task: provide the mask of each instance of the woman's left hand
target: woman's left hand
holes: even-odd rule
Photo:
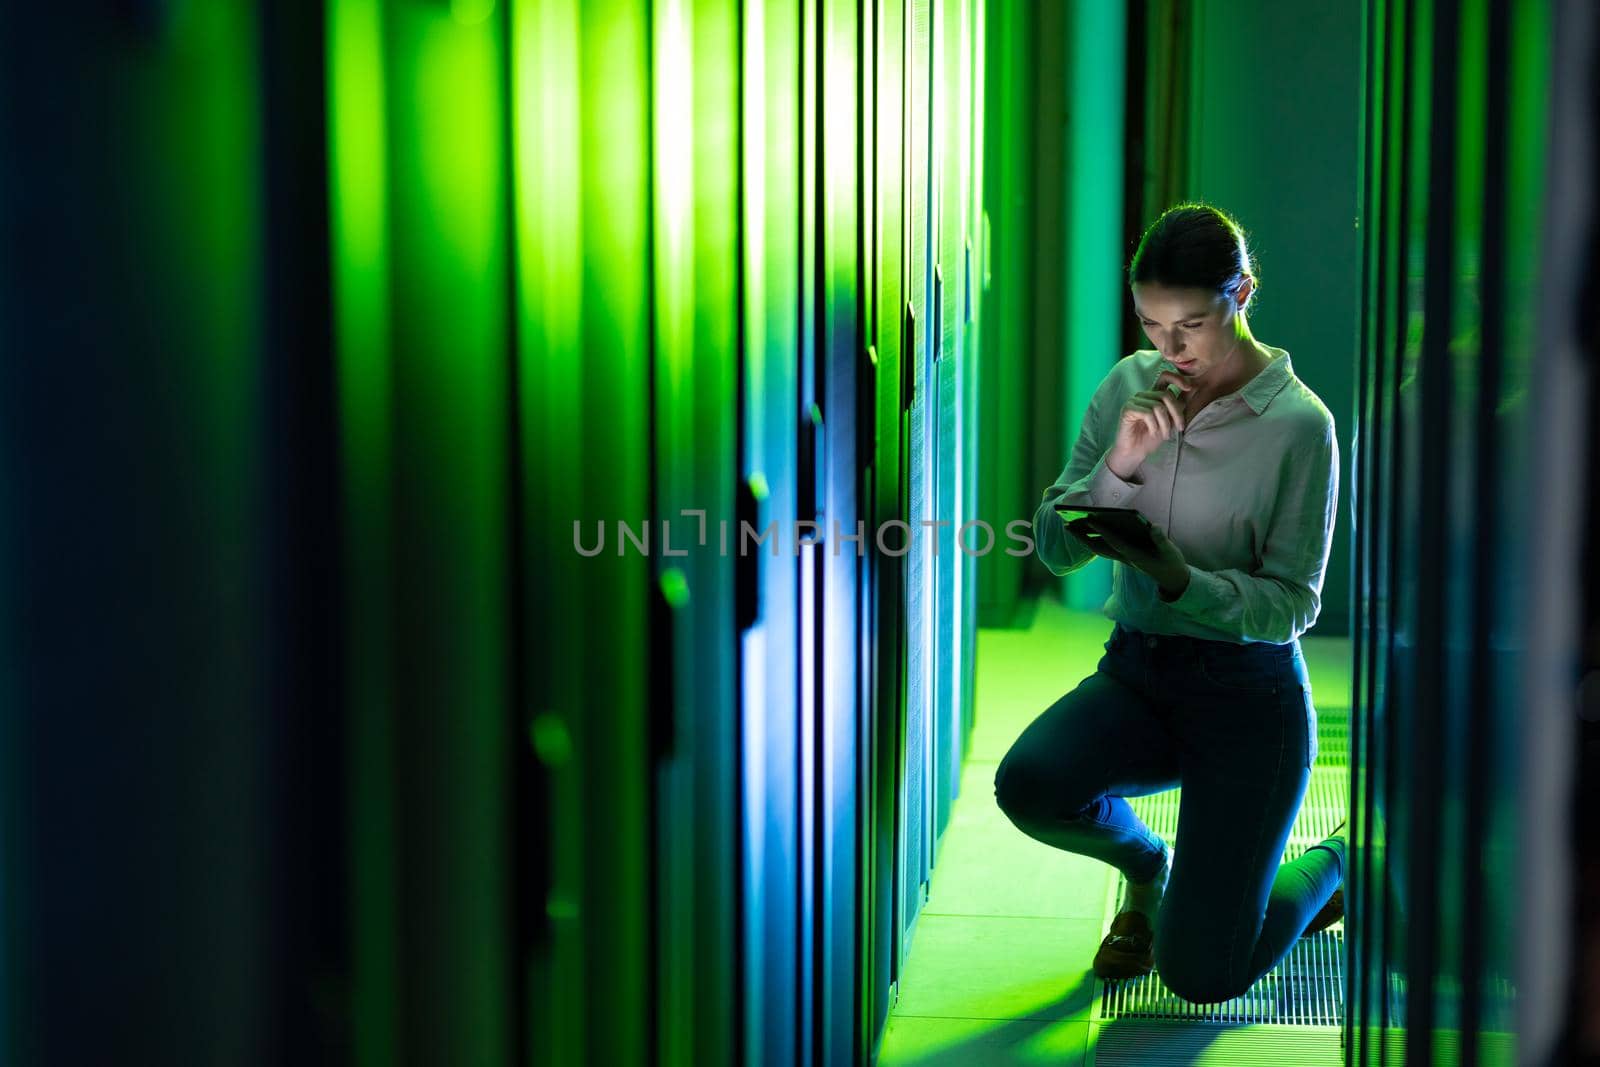
[[[1075,521],[1073,525],[1085,524],[1095,536],[1082,538],[1096,553],[1137,568],[1152,577],[1169,597],[1175,598],[1182,593],[1189,580],[1188,564],[1181,550],[1171,541],[1160,527],[1151,523],[1150,528],[1155,547],[1153,552],[1139,548],[1118,537],[1112,530],[1094,521],[1092,517],[1085,517]]]

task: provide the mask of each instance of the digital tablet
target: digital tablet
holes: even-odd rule
[[[1143,550],[1154,552],[1156,547],[1149,520],[1137,509],[1079,504],[1057,503],[1053,508],[1077,534],[1091,533],[1081,527],[1073,527],[1074,522],[1092,518],[1095,524],[1110,529],[1114,535]]]

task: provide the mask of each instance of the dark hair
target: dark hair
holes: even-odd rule
[[[1255,274],[1242,227],[1224,212],[1207,204],[1190,202],[1170,207],[1145,232],[1128,268],[1128,284],[1150,283],[1179,288],[1197,288],[1230,296],[1245,273]],[[1252,289],[1252,298],[1259,282]]]

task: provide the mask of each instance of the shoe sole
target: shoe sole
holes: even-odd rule
[[[1096,957],[1093,967],[1094,974],[1103,980],[1127,980],[1149,975],[1153,970],[1153,957],[1143,957],[1113,949],[1104,949]]]

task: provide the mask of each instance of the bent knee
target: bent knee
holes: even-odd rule
[[[1011,772],[1012,761],[1008,755],[998,766],[993,781],[994,794],[997,806],[1009,815],[1019,803],[1021,791],[1015,777]]]
[[[994,782],[996,804],[1013,822],[1035,820],[1045,815],[1042,806],[1045,795],[1043,774],[1025,758],[1016,758],[1008,754],[997,767]]]
[[[1161,941],[1156,941],[1156,969],[1163,983],[1173,994],[1186,1001],[1197,1004],[1217,1004],[1233,999],[1248,991],[1249,985],[1242,986],[1228,975],[1224,966],[1214,960],[1189,961],[1161,953]]]
[[[1088,812],[1092,799],[1083,805],[1074,806],[1075,789],[1070,779],[1064,780],[1059,767],[1012,752],[1003,758],[996,771],[994,789],[997,806],[1018,826],[1028,823],[1052,823],[1074,819]]]

